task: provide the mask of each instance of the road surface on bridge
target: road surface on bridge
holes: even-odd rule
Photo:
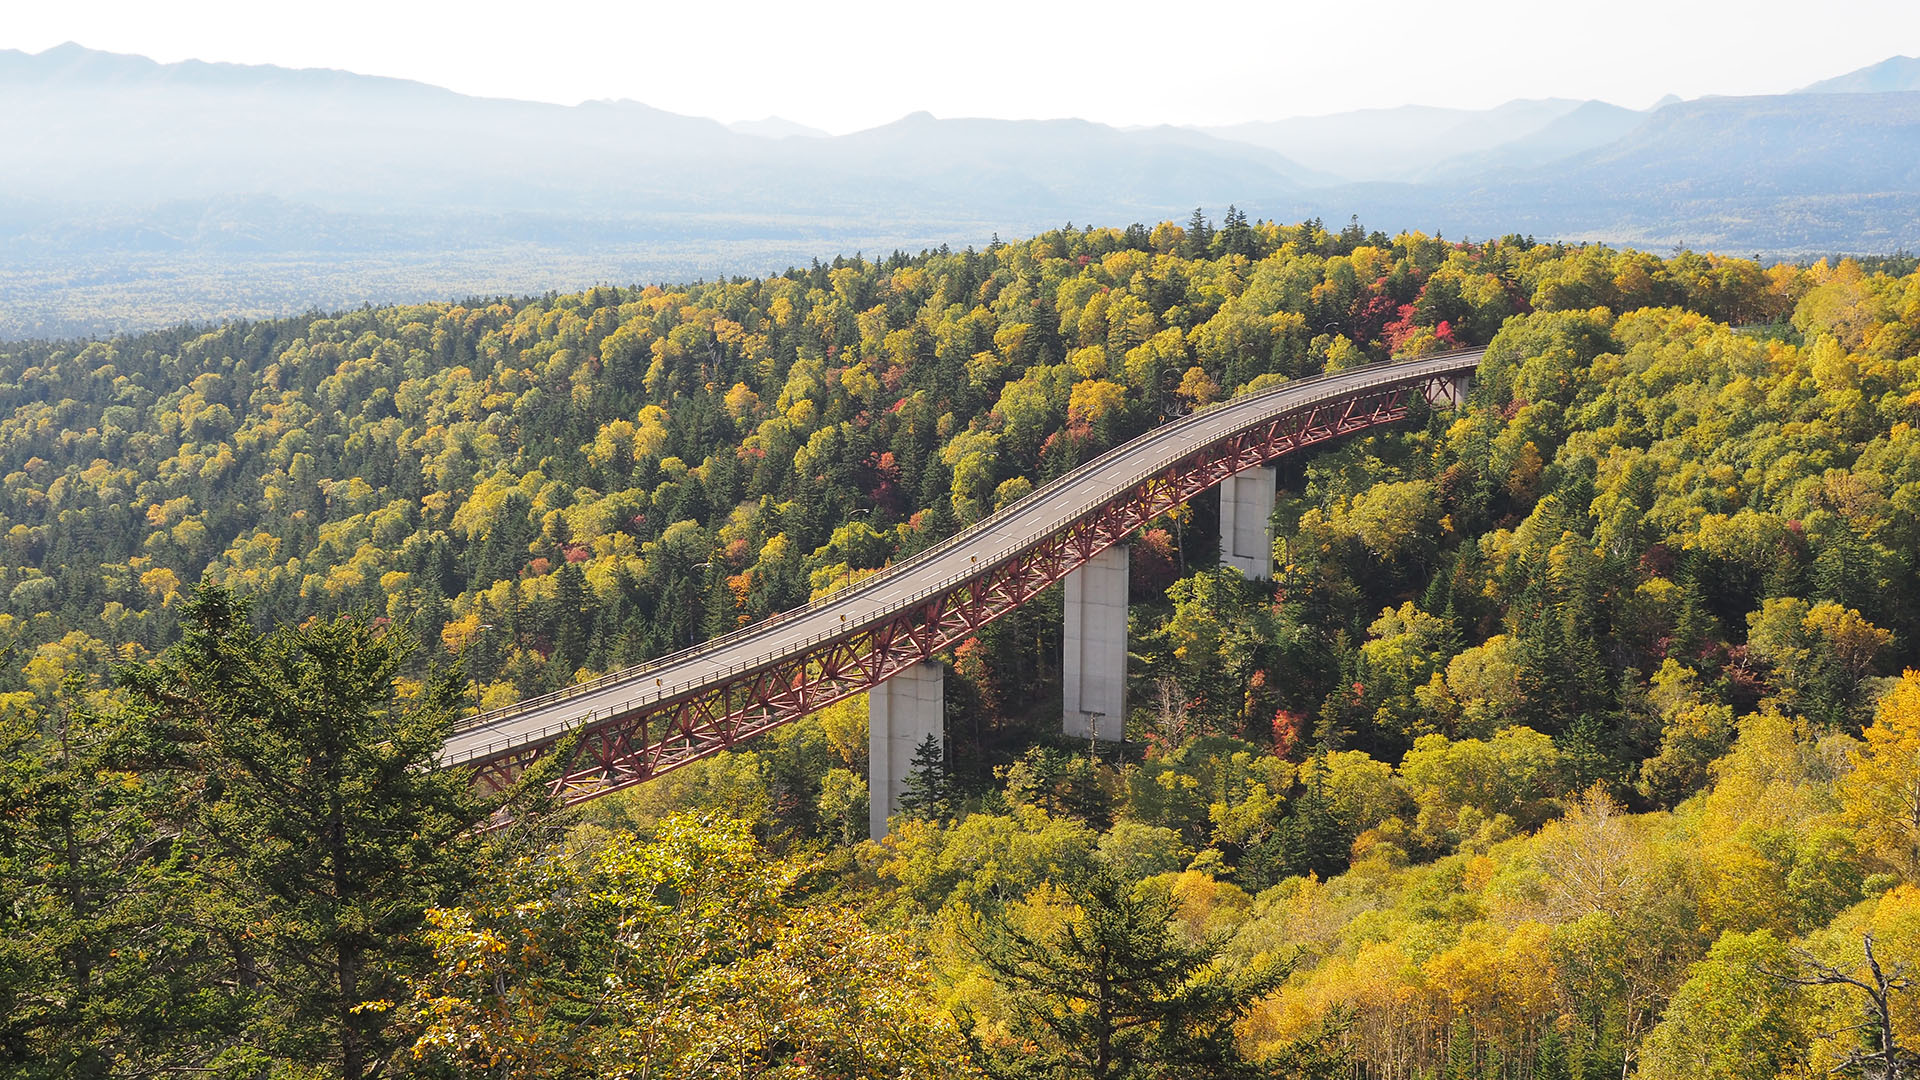
[[[555,740],[576,726],[597,723],[821,647],[822,643],[850,636],[989,571],[1107,502],[1210,445],[1294,412],[1352,399],[1378,389],[1448,379],[1472,372],[1485,352],[1481,349],[1354,369],[1295,381],[1236,398],[1162,425],[1043,486],[1003,510],[921,552],[812,603],[652,662],[468,719],[446,741],[438,758],[441,766],[459,766]]]

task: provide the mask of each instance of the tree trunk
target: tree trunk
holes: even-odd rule
[[[1105,1080],[1111,1074],[1113,1020],[1112,1015],[1112,1005],[1113,991],[1111,973],[1108,969],[1107,958],[1103,956],[1097,984],[1096,1021],[1096,1046],[1094,1068],[1092,1074],[1094,1080]]]

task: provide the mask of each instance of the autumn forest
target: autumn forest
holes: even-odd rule
[[[1234,211],[1152,226],[1067,228],[985,248],[846,257],[773,276],[351,311],[92,339],[0,344],[0,1073],[25,1077],[891,1077],[1583,1080],[1913,1075],[1920,1055],[1920,666],[1920,269],[1905,257],[1769,264],[1714,255],[1275,224]],[[947,742],[924,751],[886,839],[868,838],[866,703],[853,699],[634,789],[562,810],[531,782],[498,805],[430,762],[457,719],[664,655],[861,580],[1160,423],[1286,380],[1467,346],[1488,347],[1469,400],[1281,461],[1272,582],[1220,568],[1218,497],[1205,494],[1132,538],[1128,741],[1099,751],[1059,735],[1061,600],[1057,586],[946,657]]]

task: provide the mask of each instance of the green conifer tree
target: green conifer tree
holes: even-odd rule
[[[929,732],[916,749],[900,800],[900,812],[912,817],[929,820],[945,820],[953,814],[952,779],[947,763],[943,740],[936,734]]]
[[[206,885],[175,831],[155,816],[181,794],[177,787],[132,773],[126,766],[122,726],[85,708],[83,680],[75,676],[50,706],[0,708],[0,863],[0,1075],[79,1078],[203,1071],[223,1049],[221,1036],[250,1003],[221,987],[201,961],[209,942],[194,923],[194,900]]]
[[[464,698],[454,675],[438,679],[409,704],[395,700],[394,678],[417,644],[403,628],[380,628],[352,615],[259,633],[249,624],[247,605],[222,587],[202,586],[186,603],[182,641],[155,662],[125,673],[132,704],[127,722],[146,772],[190,779],[175,823],[202,859],[211,886],[200,911],[225,946],[223,983],[256,987],[256,1005],[240,1041],[272,1058],[305,1062],[347,1080],[376,1074],[394,1044],[381,1002],[399,1000],[422,955],[413,937],[428,908],[455,902],[473,878],[479,842],[471,830],[486,814],[461,771],[436,768],[436,754]]]
[[[1242,1060],[1233,1037],[1233,1023],[1286,976],[1288,966],[1273,961],[1229,968],[1214,966],[1224,943],[1186,944],[1172,929],[1173,902],[1164,889],[1139,888],[1099,862],[1070,872],[1060,884],[1077,909],[1077,918],[1056,930],[1030,930],[1006,915],[976,926],[970,940],[981,963],[1012,1000],[1011,1041],[981,1047],[989,1074],[1002,1077],[1154,1078],[1158,1080],[1195,1080],[1263,1075],[1264,1071]]]
[[[1460,1015],[1455,1018],[1449,1028],[1443,1080],[1478,1080],[1479,1074],[1476,1057],[1476,1042],[1473,1027],[1466,1016]]]
[[[1550,1024],[1537,1041],[1532,1070],[1532,1080],[1573,1080],[1566,1042],[1557,1025]]]

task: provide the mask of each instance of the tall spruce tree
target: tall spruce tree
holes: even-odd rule
[[[1532,1068],[1533,1080],[1572,1080],[1571,1066],[1566,1041],[1557,1025],[1550,1023],[1537,1041]]]
[[[1443,1080],[1478,1080],[1479,1074],[1476,1061],[1476,1042],[1474,1030],[1466,1015],[1458,1015],[1449,1027]]]
[[[127,724],[145,758],[145,772],[179,777],[182,797],[172,823],[199,858],[208,885],[195,910],[221,951],[219,980],[252,991],[254,1009],[239,1041],[274,1060],[298,1061],[347,1080],[379,1076],[393,1045],[382,1003],[402,998],[405,978],[425,959],[414,937],[427,908],[454,902],[473,878],[478,844],[471,830],[485,815],[463,774],[434,767],[436,753],[463,698],[454,676],[433,679],[411,702],[397,699],[394,678],[416,643],[405,630],[350,616],[258,633],[249,623],[247,605],[222,587],[203,586],[186,603],[182,640],[155,662],[123,673],[132,701]]]
[[[172,829],[154,823],[153,813],[173,796],[167,786],[125,769],[119,726],[85,708],[82,681],[75,677],[46,709],[12,703],[0,712],[0,852],[0,1075],[35,1078],[79,1078],[206,1071],[222,1057],[223,1032],[231,1030],[244,1003],[220,988],[203,966],[206,938],[193,922],[189,900],[205,884]]]
[[[1033,930],[1007,914],[979,925],[970,938],[977,957],[1012,1002],[1008,1025],[1011,1042],[980,1048],[990,1075],[1025,1080],[1152,1078],[1164,1080],[1262,1076],[1267,1072],[1239,1057],[1232,1026],[1259,999],[1279,984],[1289,970],[1284,963],[1264,961],[1228,969],[1218,964],[1223,942],[1186,943],[1171,926],[1174,903],[1165,889],[1137,887],[1098,861],[1069,872],[1060,885],[1076,914],[1056,929]]]
[[[933,820],[944,820],[954,813],[951,773],[948,768],[943,740],[937,734],[929,733],[916,748],[900,800],[900,810],[912,817]]]
[[[1205,256],[1212,241],[1214,230],[1202,207],[1196,207],[1192,213],[1186,226],[1184,241],[1184,253],[1190,258],[1199,258]]]

